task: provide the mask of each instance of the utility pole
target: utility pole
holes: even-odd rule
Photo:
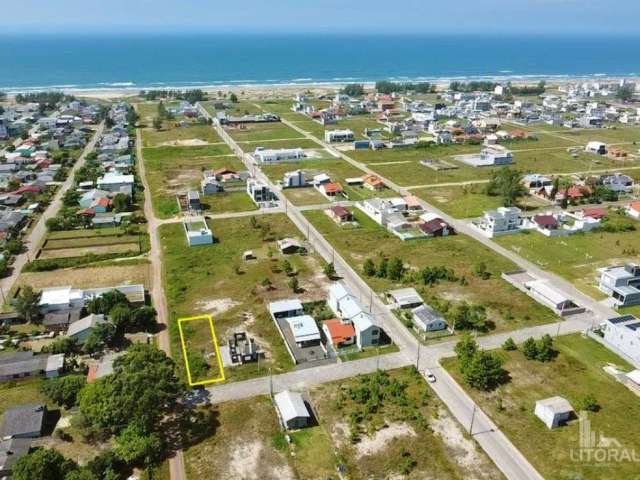
[[[272,370],[273,369],[269,368],[269,386],[270,396],[273,397],[273,379]]]
[[[561,325],[561,321],[558,321],[558,326],[556,336],[556,338],[559,337],[560,329]]]
[[[420,370],[419,369],[419,365],[421,349],[421,343],[422,342],[418,341],[418,346],[416,362],[416,369]]]
[[[473,436],[473,427],[475,416],[477,406],[476,405],[474,401],[473,406],[471,421],[469,431],[469,435]]]

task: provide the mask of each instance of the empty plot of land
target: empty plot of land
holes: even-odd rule
[[[147,128],[142,130],[143,147],[148,147],[170,145],[175,144],[179,146],[186,146],[190,144],[205,143],[203,144],[220,143],[223,141],[210,125],[196,124],[185,126],[169,126],[158,131],[158,130]]]
[[[187,371],[189,383],[193,385],[216,380],[222,380],[224,377],[219,349],[217,345],[212,316],[198,316],[179,320],[179,327],[180,331],[183,357]]]
[[[299,138],[304,139],[304,137],[297,131],[279,122],[266,122],[264,123],[246,124],[236,127],[225,127],[226,131],[237,141],[247,141],[256,142],[264,140],[290,139]]]
[[[550,431],[534,414],[535,402],[555,396],[560,396],[568,400],[577,415],[585,395],[593,395],[599,407],[597,412],[586,412],[597,446],[592,450],[612,450],[640,451],[640,439],[637,434],[640,424],[640,403],[637,396],[602,369],[610,362],[629,372],[630,366],[603,346],[591,339],[576,335],[557,338],[554,342],[559,355],[550,362],[527,361],[521,351],[499,352],[506,361],[504,367],[509,373],[510,382],[491,392],[481,392],[466,386],[454,359],[447,360],[444,365],[513,443],[546,479],[555,480],[574,478],[612,480],[637,476],[637,461],[611,461],[611,457],[592,454],[591,459],[579,456],[581,448],[589,448],[580,442],[583,426],[575,418],[565,425]]]
[[[117,243],[117,244],[71,248],[59,248],[42,250],[38,258],[41,259],[54,259],[78,257],[90,254],[100,255],[104,254],[121,253],[127,253],[131,252],[140,253],[140,247],[139,243]]]
[[[150,286],[150,273],[149,264],[145,261],[124,260],[121,265],[112,263],[108,266],[98,267],[90,267],[63,269],[47,272],[26,272],[21,274],[18,280],[18,285],[30,285],[37,289],[66,285],[78,288],[106,287],[127,284],[142,284],[146,286]]]

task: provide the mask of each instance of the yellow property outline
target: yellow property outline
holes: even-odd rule
[[[187,370],[188,382],[190,386],[198,386],[221,382],[225,380],[224,370],[221,355],[218,344],[213,322],[213,319],[211,315],[201,315],[197,316],[178,319],[178,325],[184,362]],[[212,379],[205,380],[197,382],[193,382],[189,365],[185,340],[182,326],[183,322],[193,321],[195,320],[208,320],[209,324],[216,356],[218,367],[221,373],[219,377]]]

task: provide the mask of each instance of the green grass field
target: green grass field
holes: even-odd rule
[[[202,196],[200,201],[207,207],[206,211],[214,214],[225,213],[239,212],[257,210],[258,208],[246,192],[242,191],[226,192],[218,194]]]
[[[572,282],[581,290],[590,295],[603,299],[605,295],[597,290],[597,269],[601,267],[621,264],[631,261],[636,262],[640,261],[640,244],[639,235],[637,231],[609,233],[602,231],[575,234],[567,237],[548,238],[536,232],[507,236],[496,239],[497,243],[516,252],[523,257],[563,277]],[[636,222],[637,228],[640,228],[640,223]]]
[[[589,463],[572,460],[571,451],[579,448],[579,422],[575,421],[551,431],[534,415],[535,401],[558,395],[567,399],[578,413],[580,401],[587,394],[594,395],[600,408],[598,412],[588,414],[592,431],[607,437],[612,437],[621,443],[623,448],[640,450],[640,439],[637,434],[640,424],[640,403],[635,395],[601,368],[610,362],[624,368],[630,368],[624,361],[593,340],[576,335],[557,338],[554,343],[559,354],[553,361],[545,363],[527,360],[520,351],[508,352],[500,351],[500,355],[506,360],[505,369],[509,372],[510,382],[492,392],[486,393],[467,387],[462,380],[455,358],[445,361],[444,365],[513,443],[545,478],[551,480],[562,480],[578,478],[608,480],[638,477],[637,463],[631,462]]]
[[[243,141],[256,142],[264,140],[272,140],[303,139],[303,136],[298,132],[279,122],[273,122],[274,123],[250,124],[246,125],[242,128],[237,128],[227,127],[226,130],[233,139],[239,142]]]
[[[147,178],[151,192],[152,203],[157,216],[161,218],[168,218],[180,213],[175,196],[178,193],[182,193],[189,189],[199,189],[203,170],[227,167],[239,171],[244,169],[244,165],[232,154],[226,145],[209,145],[201,147],[156,147],[143,149],[143,158]]]
[[[168,126],[159,131],[149,128],[143,129],[142,134],[143,146],[147,147],[167,145],[177,142],[177,143],[195,140],[210,143],[221,143],[222,140],[213,128],[208,125],[195,124],[187,127],[182,127]]]
[[[176,319],[208,313],[213,315],[217,334],[221,344],[235,331],[247,331],[267,353],[267,358],[259,363],[226,369],[227,377],[233,380],[266,375],[270,367],[276,373],[289,370],[294,366],[273,321],[267,311],[266,304],[277,299],[293,297],[319,300],[326,278],[318,274],[323,266],[314,255],[303,256],[295,255],[286,256],[297,273],[302,292],[295,295],[287,285],[289,277],[279,269],[283,259],[277,251],[274,240],[300,235],[284,214],[257,217],[259,228],[252,227],[249,218],[217,220],[209,223],[217,242],[212,245],[188,248],[181,223],[164,225],[159,229],[163,251],[163,262],[165,267],[164,282],[170,317],[170,331],[174,352],[178,346]],[[259,259],[246,262],[242,261],[242,253],[251,249]],[[261,284],[265,278],[270,279],[272,286],[269,290]]]
[[[362,266],[367,257],[377,261],[380,254],[390,257],[400,257],[408,268],[420,269],[426,266],[443,266],[453,269],[457,277],[464,277],[468,284],[462,285],[458,282],[441,282],[432,287],[427,287],[420,284],[399,284],[383,278],[369,277],[364,278],[378,294],[395,287],[414,286],[422,295],[427,303],[432,296],[441,300],[466,301],[483,305],[487,308],[489,317],[494,323],[494,332],[506,331],[555,321],[556,317],[550,310],[540,305],[526,295],[507,284],[500,276],[502,272],[515,269],[515,265],[467,236],[461,235],[403,242],[354,208],[355,216],[359,223],[358,227],[340,227],[321,211],[304,211],[306,217],[356,271],[362,274]],[[484,281],[473,273],[474,266],[484,261],[492,277]]]

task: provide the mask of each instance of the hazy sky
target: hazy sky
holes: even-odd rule
[[[384,0],[67,0],[0,0],[2,7],[0,30],[23,33],[60,31],[73,32],[137,31],[254,32],[400,32],[417,33],[440,32],[527,33],[639,33],[640,0]]]

